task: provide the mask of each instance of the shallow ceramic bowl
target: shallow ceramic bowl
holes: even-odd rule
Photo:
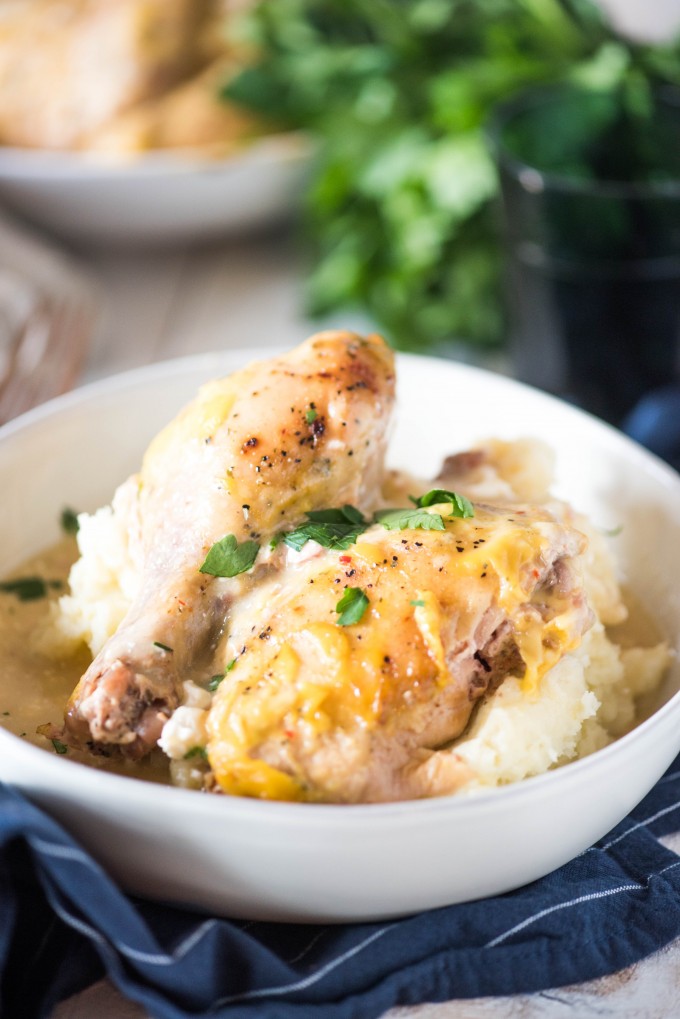
[[[522,783],[473,797],[363,806],[298,805],[209,796],[106,774],[38,749],[0,729],[0,779],[14,784],[63,823],[125,887],[141,895],[190,903],[218,913],[258,919],[336,921],[384,918],[503,892],[535,879],[560,866],[602,836],[645,795],[680,750],[680,672],[676,661],[651,716],[628,735],[591,757]],[[403,356],[400,360],[398,417],[391,447],[391,464],[433,475],[443,456],[481,438],[537,435],[550,441],[558,455],[557,491],[604,528],[623,527],[616,541],[623,575],[677,650],[680,644],[680,476],[610,428],[568,406],[500,376],[442,361]],[[51,402],[0,430],[0,576],[58,536],[56,519],[63,504],[92,509],[108,501],[116,484],[137,467],[147,442],[204,380],[239,367],[255,353],[237,352],[186,359],[128,373]]]
[[[152,152],[117,160],[86,154],[0,148],[0,195],[7,206],[36,224],[70,240],[103,246],[134,246],[203,241],[253,231],[285,220],[296,207],[310,154],[310,144],[302,134],[288,133],[262,138],[224,158],[202,155],[200,150]]]

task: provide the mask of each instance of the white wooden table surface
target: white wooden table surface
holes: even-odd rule
[[[151,253],[81,252],[81,260],[100,286],[105,313],[93,343],[83,382],[154,361],[217,349],[270,346],[292,347],[315,329],[301,311],[300,279],[303,271],[292,244],[284,235],[246,239],[201,249]],[[640,964],[612,976],[583,985],[512,998],[490,998],[393,1009],[388,1019],[489,1019],[500,1016],[515,1019],[610,1016],[637,1019],[671,1019],[680,1015],[680,941]],[[107,980],[58,1006],[51,1019],[144,1019],[146,1013],[134,1004],[123,999]],[[329,324],[356,327],[357,323],[344,316]],[[680,852],[680,835],[667,843]]]

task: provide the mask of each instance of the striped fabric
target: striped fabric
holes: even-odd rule
[[[93,982],[105,972],[124,994],[143,1005],[155,1018],[178,1019],[201,1016],[264,1019],[371,1019],[397,1004],[523,992],[574,983],[616,971],[648,955],[680,934],[680,857],[660,843],[657,837],[680,830],[680,757],[633,813],[596,845],[559,870],[515,892],[482,901],[444,908],[390,923],[335,926],[290,925],[224,921],[126,897],[60,827],[13,790],[0,785],[0,1015],[7,1019],[47,1016],[57,1001]]]

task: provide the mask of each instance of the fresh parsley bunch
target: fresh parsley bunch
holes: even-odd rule
[[[309,130],[318,140],[317,160],[307,197],[306,222],[312,253],[307,310],[316,315],[351,306],[367,311],[397,346],[407,349],[432,349],[454,337],[484,346],[498,343],[503,335],[499,253],[493,203],[498,184],[483,133],[492,106],[524,86],[568,78],[606,84],[631,71],[664,79],[680,78],[678,48],[635,47],[619,40],[591,0],[260,0],[244,25],[254,57],[252,65],[227,86],[228,96],[288,125]]]

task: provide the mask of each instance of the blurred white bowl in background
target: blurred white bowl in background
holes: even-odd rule
[[[227,157],[219,158],[186,151],[156,151],[115,161],[81,153],[68,153],[0,147],[0,202],[32,223],[67,240],[107,246],[136,246],[203,241],[257,230],[289,219],[297,207],[311,150],[310,141],[301,133],[285,133],[261,138]]]

